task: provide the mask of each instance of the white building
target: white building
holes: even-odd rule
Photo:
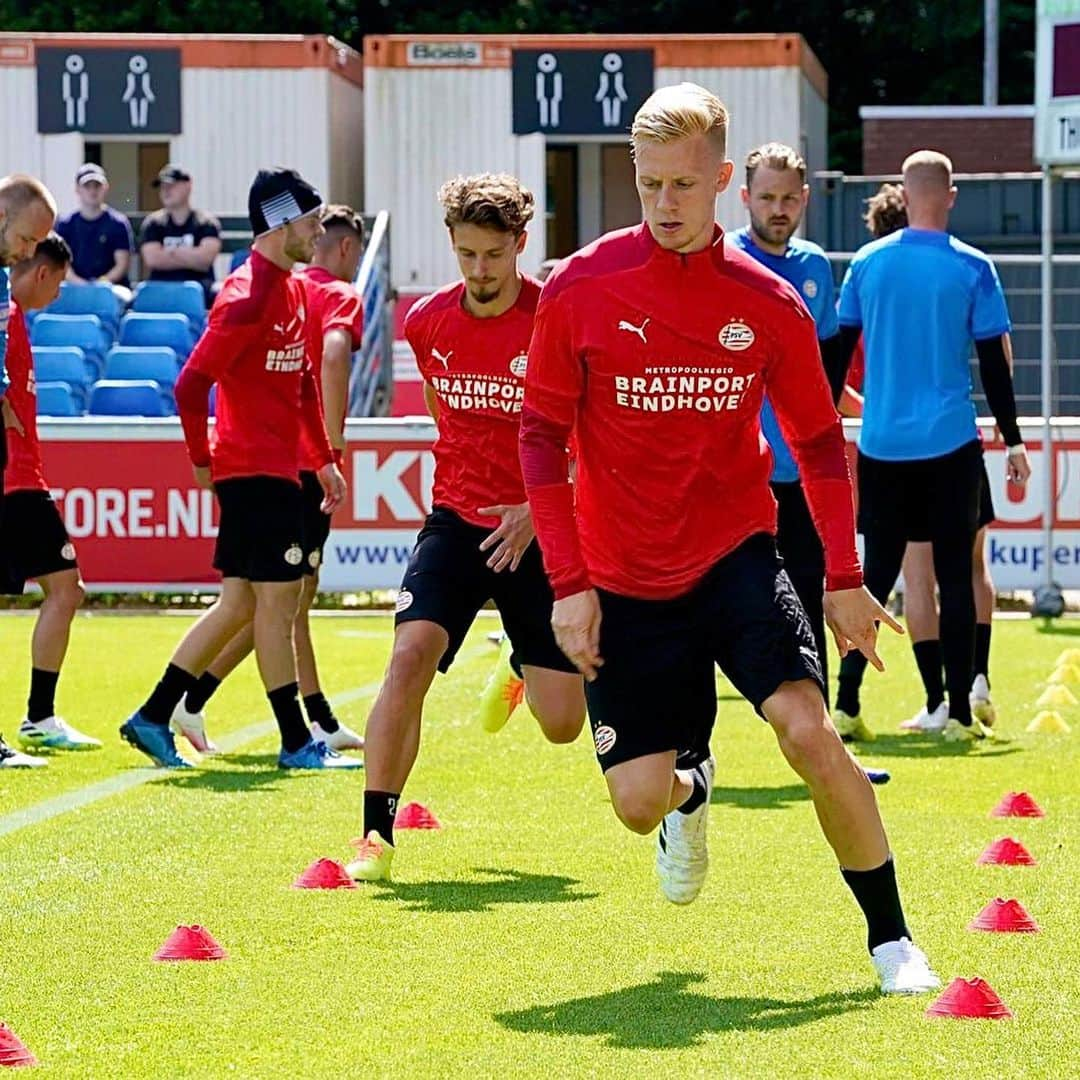
[[[389,208],[392,220],[394,281],[399,288],[426,290],[456,274],[435,194],[442,181],[460,172],[507,171],[518,175],[537,196],[537,226],[532,228],[524,266],[533,271],[546,256],[563,256],[603,232],[641,220],[626,139],[636,106],[657,86],[691,80],[717,93],[731,111],[729,156],[740,166],[749,149],[771,139],[787,143],[803,152],[811,171],[827,168],[827,79],[823,67],[800,35],[562,35],[502,35],[469,37],[387,36],[365,38],[365,191],[367,208]],[[726,227],[741,225],[745,216],[734,190],[719,202],[719,218]]]
[[[220,215],[246,217],[248,187],[258,168],[280,164],[295,167],[329,199],[363,206],[362,59],[357,52],[326,36],[27,34],[0,33],[0,175],[21,171],[39,176],[56,195],[62,209],[71,208],[76,167],[88,160],[99,162],[110,176],[112,206],[130,214],[159,208],[151,182],[167,160],[181,164],[194,176],[193,205]]]

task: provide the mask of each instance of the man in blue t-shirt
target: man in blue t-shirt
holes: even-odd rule
[[[895,585],[907,541],[931,541],[940,594],[940,621],[949,717],[942,736],[950,742],[986,739],[988,731],[972,717],[969,700],[974,656],[975,608],[972,584],[972,549],[977,530],[982,484],[982,456],[971,395],[969,356],[974,342],[986,398],[1008,449],[1008,479],[1023,485],[1031,470],[1018,428],[1011,374],[1010,320],[1000,282],[990,258],[946,232],[956,195],[950,159],[935,151],[918,151],[903,162],[904,196],[910,226],[863,246],[852,261],[842,285],[839,312],[842,345],[839,366],[830,369],[830,382],[838,395],[860,331],[865,343],[864,411],[859,444],[859,528],[865,539],[864,575],[868,589],[882,601]],[[861,717],[858,691],[865,665],[849,654],[842,662],[834,724],[850,737],[873,737]]]
[[[111,285],[124,303],[131,299],[129,269],[134,243],[132,228],[127,217],[107,204],[109,186],[106,174],[100,165],[89,163],[80,167],[75,178],[79,209],[60,218],[55,229],[67,242],[73,253],[73,261],[66,280],[78,284],[100,281]]]
[[[745,162],[746,182],[740,193],[751,224],[729,235],[728,241],[795,286],[814,318],[823,354],[839,346],[832,270],[826,254],[817,244],[795,237],[809,199],[805,160],[793,149],[780,143],[768,143],[750,152]],[[777,547],[793,585],[810,620],[827,687],[827,645],[823,607],[825,568],[823,547],[803,493],[796,462],[783,437],[773,409],[766,398],[761,415],[761,427],[773,453],[774,465],[770,483],[778,505]]]

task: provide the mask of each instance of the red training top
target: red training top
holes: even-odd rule
[[[253,250],[250,259],[226,278],[203,333],[176,383],[175,394],[191,461],[197,466],[211,465],[213,480],[259,475],[299,481],[298,463],[302,426],[318,449],[319,467],[333,460],[322,417],[317,388],[308,353],[306,296],[302,281]],[[211,384],[218,383],[215,429],[211,446],[207,437],[208,394]]]
[[[479,507],[520,504],[526,501],[517,448],[525,381],[527,354],[541,283],[524,276],[517,303],[498,317],[477,318],[464,309],[464,282],[446,286],[411,307],[403,330],[416,356],[420,372],[438,396],[437,440],[434,446],[435,463],[433,504],[453,510],[470,524],[495,527],[496,519],[476,513]]]
[[[307,318],[310,346],[310,358],[321,401],[323,347],[325,335],[331,330],[342,329],[349,333],[353,351],[360,347],[363,337],[363,299],[351,284],[336,277],[323,267],[311,265],[300,274],[307,296]],[[315,471],[320,467],[319,450],[307,435],[306,429],[301,432],[301,449],[300,470]]]
[[[545,284],[529,352],[526,396],[521,432],[521,459],[537,536],[557,598],[595,586],[634,598],[661,599],[684,595],[724,556],[756,532],[776,533],[776,506],[768,484],[773,462],[758,421],[766,390],[799,467],[811,512],[825,548],[829,589],[858,587],[862,579],[855,544],[853,500],[841,428],[819,354],[813,319],[792,287],[744,253],[725,246],[719,226],[709,249],[686,256],[660,248],[645,224],[606,235],[559,265]],[[568,484],[564,446],[575,424],[578,453],[575,488]]]
[[[24,428],[24,435],[19,435],[13,427],[6,430],[8,459],[3,478],[5,491],[26,490],[49,490],[43,474],[36,419],[36,391],[31,347],[23,314],[18,305],[11,302],[6,361],[10,382],[6,398]]]

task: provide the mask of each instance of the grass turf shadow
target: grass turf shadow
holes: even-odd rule
[[[291,780],[293,775],[278,768],[276,755],[231,755],[219,765],[207,763],[213,759],[204,759],[202,764],[191,770],[167,770],[153,782],[183,789],[202,790],[227,794],[244,791],[279,791],[279,784]]]
[[[407,911],[453,913],[484,912],[503,904],[560,903],[578,902],[595,898],[599,894],[573,891],[580,883],[575,879],[563,876],[525,873],[518,871],[476,867],[474,872],[489,877],[486,881],[444,880],[410,883],[391,882],[380,885],[373,899],[401,902]]]
[[[714,786],[711,798],[711,805],[724,805],[747,809],[785,809],[797,803],[808,801],[810,797],[809,789],[802,782],[793,784],[771,787],[736,787]]]
[[[746,997],[712,997],[691,989],[692,984],[704,982],[707,976],[697,972],[662,972],[654,981],[602,994],[495,1014],[496,1022],[513,1032],[568,1036],[604,1036],[605,1047],[623,1049],[680,1049],[701,1045],[704,1035],[729,1031],[769,1031],[795,1027],[825,1018],[868,1008],[870,1003],[881,995],[875,990],[825,994],[801,1000]]]
[[[895,735],[878,734],[873,742],[854,742],[846,744],[862,765],[861,755],[873,758],[880,757],[913,758],[957,757],[967,756],[993,758],[1021,752],[1024,748],[1011,741],[1007,742],[984,741],[980,743],[947,743],[938,735],[912,732],[907,734]]]

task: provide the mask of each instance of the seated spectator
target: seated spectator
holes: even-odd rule
[[[202,284],[209,304],[212,298],[214,260],[221,250],[220,224],[213,215],[192,208],[190,202],[192,182],[190,174],[178,165],[168,164],[159,174],[153,184],[159,191],[163,209],[148,215],[143,222],[140,238],[140,251],[144,267],[144,277],[150,280],[169,281],[196,281]]]
[[[78,284],[101,281],[111,285],[123,304],[131,301],[129,273],[131,257],[134,246],[132,228],[127,217],[107,204],[109,185],[106,174],[100,165],[89,163],[78,168],[75,179],[79,209],[60,217],[55,229],[73,251],[73,261],[68,270],[66,280]]]

